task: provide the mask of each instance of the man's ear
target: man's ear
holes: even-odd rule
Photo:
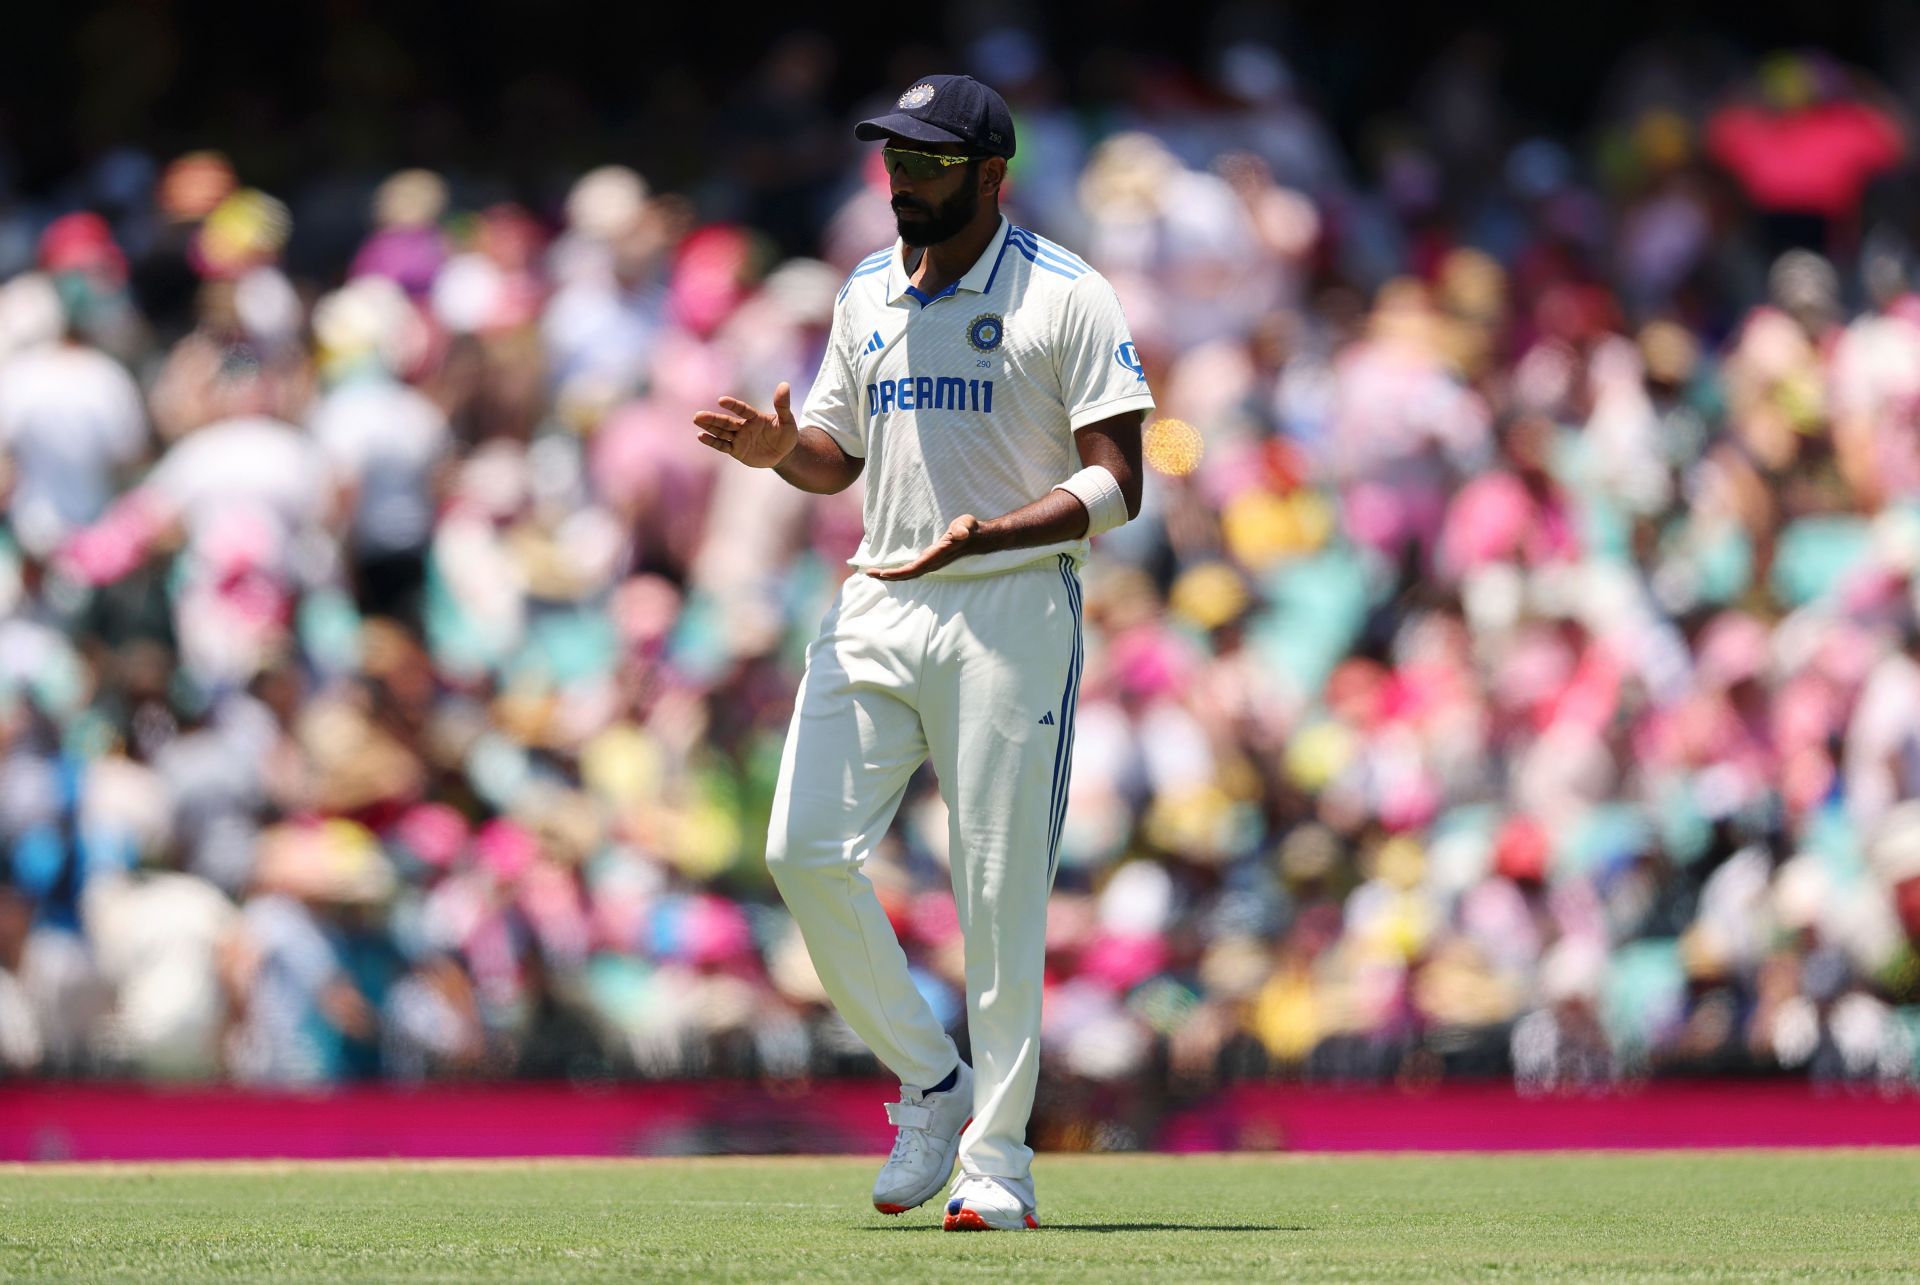
[[[1007,169],[1007,160],[998,156],[986,158],[981,167],[981,190],[983,195],[993,195],[998,193],[1004,181]]]

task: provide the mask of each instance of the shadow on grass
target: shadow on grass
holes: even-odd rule
[[[1106,1233],[1145,1232],[1306,1232],[1313,1229],[1304,1226],[1245,1224],[1185,1224],[1151,1223],[1065,1224],[1043,1222],[1039,1230]],[[864,1228],[869,1231],[894,1232],[934,1232],[943,1230],[939,1223],[906,1225],[896,1224]]]

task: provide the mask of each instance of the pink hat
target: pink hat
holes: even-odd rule
[[[1699,676],[1704,683],[1723,689],[1763,675],[1767,669],[1771,648],[1771,636],[1767,626],[1753,617],[1737,611],[1726,611],[1715,617],[1704,630],[1697,645],[1697,664]]]
[[[1546,833],[1539,823],[1527,816],[1516,816],[1508,819],[1496,838],[1494,866],[1500,875],[1517,882],[1538,882],[1544,877],[1549,857],[1549,845]]]
[[[1160,971],[1167,961],[1168,951],[1165,939],[1157,935],[1146,936],[1132,935],[1126,936],[1102,935],[1082,955],[1079,974],[1100,979],[1122,990],[1131,989]]]
[[[499,818],[487,823],[475,837],[474,848],[482,865],[502,883],[511,883],[539,858],[540,852],[537,839],[531,832],[511,820]]]
[[[1149,699],[1183,690],[1191,676],[1192,662],[1173,635],[1160,628],[1148,626],[1132,629],[1112,641],[1111,648],[1112,665],[1124,689],[1135,697]]]
[[[669,281],[669,294],[676,318],[696,334],[704,337],[712,334],[747,294],[746,282],[751,262],[751,242],[744,230],[726,226],[709,226],[695,231],[681,244]]]
[[[752,947],[751,929],[742,907],[730,899],[709,894],[696,897],[688,907],[683,927],[686,954],[691,963],[708,965],[721,964],[747,953]]]
[[[452,865],[466,847],[470,832],[467,821],[455,808],[443,803],[423,803],[410,808],[395,826],[395,838],[419,860],[429,865],[442,868]]]
[[[1478,478],[1462,489],[1448,509],[1442,534],[1441,559],[1445,572],[1456,577],[1482,565],[1511,555],[1521,546],[1535,517],[1535,506],[1518,479],[1505,473]]]
[[[103,277],[117,283],[125,280],[127,269],[125,256],[115,242],[110,226],[100,215],[89,212],[77,212],[55,219],[43,232],[39,248],[40,266],[49,273],[81,272]]]

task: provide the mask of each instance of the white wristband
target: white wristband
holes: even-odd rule
[[[1065,491],[1079,499],[1089,515],[1088,536],[1096,535],[1117,527],[1129,520],[1126,505],[1118,480],[1102,465],[1092,465],[1084,468],[1052,489]]]

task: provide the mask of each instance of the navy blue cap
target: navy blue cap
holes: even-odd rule
[[[855,129],[856,138],[868,142],[895,136],[922,142],[961,143],[980,154],[1010,157],[1016,152],[1012,115],[1003,98],[993,89],[967,75],[935,75],[920,78],[897,99],[894,112],[860,122]]]

